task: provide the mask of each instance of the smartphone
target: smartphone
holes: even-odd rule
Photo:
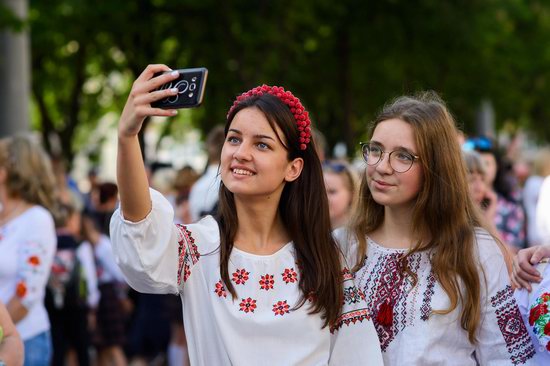
[[[151,106],[157,108],[169,109],[190,108],[197,107],[202,103],[208,72],[206,68],[202,67],[200,68],[178,69],[179,74],[178,78],[160,86],[157,90],[161,90],[173,88],[178,88],[178,94],[151,103]],[[171,71],[155,74],[157,76]]]

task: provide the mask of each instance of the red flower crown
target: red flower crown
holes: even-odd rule
[[[256,87],[238,96],[234,102],[228,113],[228,116],[238,104],[248,98],[255,96],[260,96],[264,94],[270,94],[275,96],[288,106],[296,121],[296,125],[300,135],[299,141],[301,150],[305,150],[307,148],[307,144],[311,141],[311,124],[308,112],[305,109],[298,98],[293,95],[290,91],[285,91],[283,87],[269,86],[264,84],[264,85]]]

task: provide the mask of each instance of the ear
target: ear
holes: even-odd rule
[[[295,159],[289,162],[287,167],[287,171],[285,177],[285,181],[287,182],[291,182],[297,179],[300,175],[303,169],[303,166],[304,162],[302,158],[295,158]]]

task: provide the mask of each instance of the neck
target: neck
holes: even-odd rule
[[[412,207],[387,207],[386,205],[384,213],[384,220],[381,226],[371,234],[372,238],[378,243],[389,248],[408,249],[414,245],[418,239],[414,237],[411,216],[412,218]]]
[[[278,206],[279,200],[273,197],[254,199],[247,198],[242,200],[235,196],[235,201],[239,225],[234,244],[237,248],[253,254],[264,255],[273,254],[285,245],[289,240],[288,235],[278,212]]]
[[[20,198],[10,197],[4,194],[1,201],[2,205],[2,211],[0,211],[0,225],[3,225],[22,214],[29,206],[24,200]]]
[[[339,217],[335,217],[331,218],[331,226],[332,230],[345,226],[348,222],[349,218],[349,214],[346,214]]]

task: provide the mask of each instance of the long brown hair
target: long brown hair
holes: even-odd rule
[[[421,238],[401,260],[403,270],[412,276],[415,284],[417,279],[407,267],[408,257],[420,251],[430,251],[432,268],[436,277],[451,301],[448,309],[433,311],[437,314],[448,314],[461,305],[461,327],[467,331],[470,342],[476,343],[476,332],[481,316],[481,281],[486,279],[479,272],[475,232],[476,227],[481,227],[490,232],[469,195],[466,169],[462,158],[454,119],[443,102],[435,92],[426,92],[414,97],[401,97],[384,107],[371,126],[370,136],[380,122],[391,119],[398,119],[410,124],[413,130],[424,178],[422,186],[415,203],[412,218],[413,236]],[[367,250],[366,238],[369,233],[380,227],[384,219],[384,207],[374,201],[369,189],[365,173],[364,172],[360,190],[360,203],[352,220],[351,231],[358,241],[358,250],[355,271],[360,267]],[[497,240],[504,255],[505,251],[502,244]]]
[[[235,115],[241,110],[247,108],[257,108],[265,115],[271,127],[283,143],[282,137],[277,134],[276,126],[280,128],[284,137],[289,161],[298,157],[304,160],[302,173],[295,181],[285,183],[278,208],[282,220],[294,245],[298,267],[300,271],[299,284],[302,296],[296,307],[302,306],[307,299],[312,299],[311,314],[320,313],[325,325],[334,323],[341,311],[343,295],[341,272],[340,252],[331,234],[328,201],[325,190],[321,165],[312,140],[305,150],[300,150],[299,134],[294,117],[287,106],[276,97],[268,94],[241,100],[228,115],[225,130],[226,135]],[[233,193],[228,190],[222,182],[220,186],[218,216],[220,235],[220,275],[230,293],[236,298],[236,292],[229,277],[228,264],[234,241],[239,225]]]

